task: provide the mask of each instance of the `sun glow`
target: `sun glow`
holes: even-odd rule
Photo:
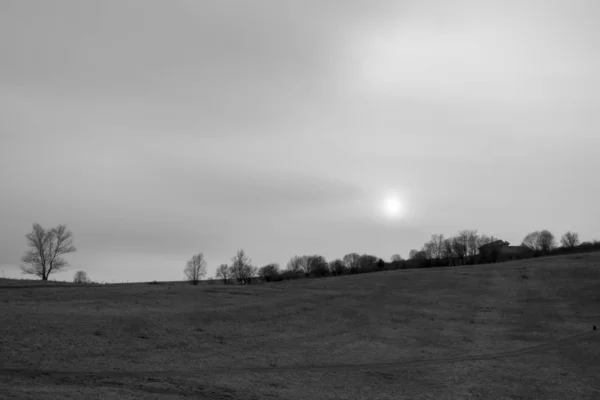
[[[402,210],[402,204],[398,196],[394,195],[389,195],[385,198],[384,207],[384,211],[387,216],[391,218],[397,217],[401,214]]]

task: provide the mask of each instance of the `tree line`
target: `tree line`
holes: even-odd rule
[[[558,241],[549,230],[545,229],[528,233],[517,246],[510,246],[510,244],[492,236],[484,234],[479,234],[477,230],[460,230],[457,235],[447,238],[442,234],[433,234],[420,250],[414,249],[410,251],[409,258],[414,268],[453,266],[477,264],[513,260],[550,255],[555,255],[578,251],[585,251],[600,250],[600,241],[595,240],[591,242],[581,242],[578,233],[570,231],[563,234]],[[480,250],[485,244],[502,243],[483,254]],[[507,249],[510,251],[504,251],[500,249]]]
[[[272,263],[259,267],[253,266],[250,259],[242,248],[231,260],[231,264],[221,264],[217,269],[213,279],[221,281],[225,284],[235,283],[244,284],[252,283],[258,279],[267,282],[273,282],[291,279],[314,277],[321,277],[380,271],[385,267],[386,261],[373,255],[352,253],[346,255],[342,258],[328,261],[322,255],[294,255],[283,270],[278,263]],[[200,280],[199,275],[206,276],[206,261],[198,268],[190,267],[190,261],[199,257],[203,259],[203,253],[198,253],[189,261],[184,271],[187,279],[196,285]],[[191,271],[200,272],[195,274]]]
[[[210,281],[220,281],[224,284],[248,284],[255,281],[274,282],[293,279],[326,277],[376,272],[384,270],[455,266],[504,261],[508,259],[519,259],[579,251],[600,250],[600,241],[581,242],[577,233],[568,231],[563,235],[558,244],[552,232],[545,230],[528,233],[519,245],[510,247],[516,251],[509,253],[508,258],[503,258],[501,253],[495,257],[487,258],[480,252],[480,248],[487,244],[498,242],[498,238],[479,233],[475,230],[460,230],[457,235],[447,238],[442,234],[433,234],[420,250],[414,249],[410,251],[408,259],[404,259],[398,254],[394,254],[388,262],[376,256],[368,254],[349,253],[341,258],[328,261],[322,255],[293,255],[283,269],[276,262],[259,267],[253,266],[250,259],[243,250],[239,250],[231,260],[231,264],[221,264],[217,269],[214,277]],[[190,281],[198,283],[200,279],[194,280],[186,273]],[[204,262],[203,275],[206,275],[206,267]],[[502,245],[509,246],[508,242],[501,241]]]
[[[507,259],[518,259],[548,255],[600,250],[600,241],[581,242],[577,233],[569,231],[562,235],[558,241],[549,230],[542,230],[529,233],[523,239],[519,246],[512,246],[491,236],[480,234],[475,230],[461,230],[454,236],[446,237],[442,234],[435,234],[419,249],[411,249],[407,260],[395,253],[388,262],[374,255],[368,254],[350,253],[330,261],[320,255],[293,255],[283,269],[276,262],[259,267],[253,265],[251,260],[242,248],[231,259],[231,264],[220,264],[212,281],[220,281],[226,284],[249,284],[256,281],[273,282],[292,279],[326,277],[376,272],[386,270],[454,266],[503,261]],[[31,232],[26,235],[28,249],[22,257],[22,273],[39,276],[42,280],[48,280],[49,274],[64,270],[69,264],[63,256],[76,251],[72,233],[64,224],[48,230],[35,223]],[[188,260],[183,271],[186,280],[197,285],[207,275],[207,263],[203,253],[198,253]],[[503,256],[503,252],[483,254],[480,250],[483,246],[492,243],[500,243],[512,250]],[[87,283],[91,282],[85,271],[77,271],[73,279],[74,283]]]

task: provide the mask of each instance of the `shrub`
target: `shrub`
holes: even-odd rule
[[[78,284],[84,284],[91,283],[91,281],[87,275],[88,274],[84,271],[77,271],[75,274],[73,279],[73,283]]]

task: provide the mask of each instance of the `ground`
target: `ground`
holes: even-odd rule
[[[600,399],[600,332],[591,330],[593,325],[600,325],[600,252],[477,266],[390,271],[360,275],[243,286],[171,284],[137,284],[89,286],[54,285],[0,280],[0,398],[63,399],[173,399],[177,398],[224,399]]]

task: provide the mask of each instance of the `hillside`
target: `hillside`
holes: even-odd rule
[[[20,287],[0,289],[0,397],[13,398],[174,398],[187,397],[213,399],[327,399],[552,398],[576,399],[600,398],[600,332],[592,330],[592,325],[600,325],[600,252],[467,267],[388,271],[379,273],[244,286],[167,284],[161,285],[67,286],[52,288]]]

